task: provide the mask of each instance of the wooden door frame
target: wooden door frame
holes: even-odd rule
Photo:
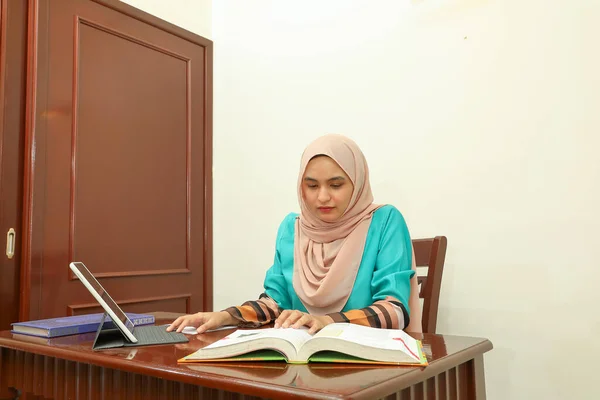
[[[0,159],[0,246],[1,250],[0,269],[0,292],[3,306],[0,315],[0,329],[9,329],[9,324],[18,320],[19,286],[19,273],[21,257],[21,243],[20,238],[22,217],[23,163],[25,108],[26,64],[27,42],[26,28],[27,20],[27,1],[0,0]],[[10,260],[6,255],[6,245],[7,233],[10,228],[15,229],[15,254]]]
[[[28,24],[27,91],[25,148],[23,198],[23,220],[22,251],[19,320],[28,320],[32,305],[31,280],[35,278],[34,273],[41,272],[33,270],[34,252],[42,247],[32,242],[32,230],[35,218],[33,204],[34,192],[43,191],[44,180],[35,178],[35,166],[36,158],[34,141],[36,114],[36,99],[38,83],[37,59],[38,51],[37,37],[38,31],[38,0],[28,0],[29,7]],[[203,269],[203,283],[202,294],[204,309],[199,311],[213,311],[213,279],[212,176],[213,67],[213,44],[210,40],[197,35],[117,0],[88,0],[148,24],[183,39],[201,46],[205,48],[205,60],[204,125],[203,130],[205,134],[203,139],[204,151],[204,184]],[[41,224],[35,224],[39,230]]]

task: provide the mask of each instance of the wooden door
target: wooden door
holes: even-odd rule
[[[27,48],[27,0],[0,0],[0,330],[10,329],[10,323],[18,320],[19,284],[19,276],[21,241],[23,150],[23,142],[25,127],[26,52]],[[6,255],[8,240],[12,243],[13,254]],[[11,238],[7,235],[11,229]]]
[[[99,311],[97,304],[67,267],[71,261],[83,261],[125,311],[141,312],[154,311],[193,312],[212,309],[211,193],[212,147],[212,43],[115,0],[29,0],[30,62],[28,120],[26,147],[24,223],[28,231],[23,257],[21,319],[34,319]]]

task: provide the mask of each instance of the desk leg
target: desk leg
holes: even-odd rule
[[[382,399],[384,400],[456,400],[486,400],[485,381],[483,359],[483,355],[481,354],[465,362],[431,376],[424,377],[422,381],[414,383],[398,392]]]
[[[12,371],[6,367],[4,361],[6,361],[7,355],[5,351],[0,347],[0,400],[9,400],[18,399],[21,394],[19,390],[15,388],[13,383],[11,381],[11,375]]]
[[[469,399],[486,400],[485,380],[483,360],[483,355],[481,354],[458,366],[457,377],[457,394],[459,399]]]
[[[480,354],[472,360],[473,366],[474,371],[473,371],[475,379],[475,398],[479,400],[485,400],[486,398],[485,380],[484,365],[483,354]]]

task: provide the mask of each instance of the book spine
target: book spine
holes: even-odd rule
[[[100,322],[94,322],[96,323],[91,323],[74,326],[60,327],[49,328],[47,337],[50,338],[62,336],[87,333],[94,332],[98,329]],[[148,316],[137,317],[132,319],[132,323],[136,326],[141,325],[147,325],[155,323],[155,317],[152,315],[146,315]],[[104,329],[116,328],[114,322],[109,320],[110,321],[105,321]]]
[[[50,328],[49,330],[48,337],[51,338],[61,336],[71,335],[78,334],[86,333],[96,331],[100,323],[90,323],[92,324],[87,324],[75,326],[60,327]]]
[[[131,320],[134,325],[135,326],[142,325],[146,325],[153,324],[155,321],[155,317],[152,315],[142,317],[134,318]]]

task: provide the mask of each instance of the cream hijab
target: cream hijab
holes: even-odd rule
[[[350,296],[362,258],[365,243],[373,212],[381,206],[373,204],[373,197],[370,186],[367,162],[359,147],[350,139],[341,135],[330,134],[318,138],[307,147],[302,155],[298,186],[298,195],[301,209],[301,213],[295,225],[294,262],[293,287],[296,293],[310,314],[321,315],[341,311]],[[340,218],[334,222],[324,222],[310,212],[304,201],[302,193],[302,181],[307,165],[312,158],[319,155],[325,155],[336,161],[352,181],[354,188],[348,207]]]

